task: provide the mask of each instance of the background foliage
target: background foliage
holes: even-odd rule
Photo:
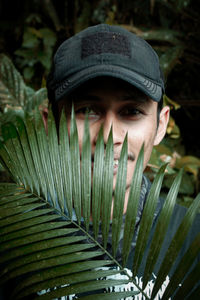
[[[0,37],[0,51],[8,56],[23,76],[27,89],[29,93],[44,87],[46,78],[51,65],[52,55],[59,44],[68,37],[86,27],[92,25],[105,22],[111,24],[121,25],[146,39],[155,49],[159,54],[161,63],[167,82],[165,101],[172,107],[171,113],[172,117],[168,129],[168,133],[162,145],[154,149],[149,167],[147,171],[150,178],[154,177],[158,166],[165,161],[170,162],[163,192],[171,185],[171,181],[181,166],[185,168],[184,180],[181,189],[181,201],[187,204],[200,189],[199,180],[199,173],[200,141],[198,137],[198,122],[200,114],[200,97],[199,82],[200,60],[198,48],[200,39],[199,27],[200,23],[198,11],[198,1],[192,0],[146,0],[142,1],[100,0],[91,1],[87,0],[66,1],[42,0],[27,1],[23,0],[10,1],[2,0],[0,4],[0,21],[1,30]],[[2,96],[1,99],[1,121],[9,118],[8,111],[14,107],[20,111],[20,105],[24,109],[28,109],[27,105],[24,106],[15,99],[10,100],[2,105]],[[1,64],[1,89],[5,71],[5,64]]]

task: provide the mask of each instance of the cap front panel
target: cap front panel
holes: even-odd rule
[[[141,38],[119,26],[113,26],[102,24],[95,26],[89,27],[66,41],[60,46],[54,58],[55,70],[54,83],[56,87],[56,100],[73,90],[86,81],[99,76],[110,76],[119,78],[123,80],[127,81],[137,87],[156,101],[159,101],[162,94],[162,90],[164,90],[164,84],[161,76],[158,56],[149,44]]]

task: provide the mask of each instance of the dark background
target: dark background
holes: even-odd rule
[[[107,23],[121,25],[121,24],[130,26],[137,33],[154,32],[154,36],[148,40],[160,55],[171,48],[173,52],[169,56],[168,60],[175,56],[170,63],[170,67],[164,72],[167,80],[166,89],[167,96],[181,105],[180,109],[176,110],[172,110],[171,114],[180,129],[181,137],[177,142],[185,155],[192,155],[200,157],[199,123],[200,111],[200,91],[199,86],[200,58],[199,53],[200,35],[199,31],[200,23],[198,1],[179,1],[163,1],[141,0],[133,1],[111,0],[87,1],[79,0],[75,1],[69,0],[62,1],[44,0],[36,0],[32,1],[20,0],[13,1],[5,0],[0,0],[0,52],[4,53],[9,56],[19,71],[23,74],[27,84],[37,89],[41,87],[44,83],[50,67],[52,55],[59,44],[64,40],[87,26],[105,22]],[[32,49],[35,60],[31,63],[29,57],[17,54],[17,51],[24,49],[23,42],[25,38],[24,35],[29,27],[39,30],[42,28],[49,28],[55,35],[55,39],[49,47],[48,60],[43,64],[41,63],[42,59],[38,59],[39,55],[45,55],[45,47],[41,46],[45,38],[37,37],[39,41],[39,45],[32,40]],[[172,34],[176,33],[175,36],[178,41],[174,43],[173,40],[166,40],[160,30],[165,30]],[[177,46],[181,48],[178,54],[174,54],[173,49],[178,50]],[[40,53],[37,51],[40,46]]]

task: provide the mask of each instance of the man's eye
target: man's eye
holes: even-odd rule
[[[76,115],[84,115],[88,114],[89,117],[97,116],[98,114],[95,110],[90,107],[81,107],[83,108],[79,108],[75,110]]]
[[[126,108],[124,109],[119,113],[123,116],[131,116],[129,117],[133,116],[136,116],[142,113],[141,112],[139,109],[135,108]]]
[[[76,109],[75,112],[77,114],[85,114],[90,112],[90,108],[86,107],[81,107],[83,108]]]

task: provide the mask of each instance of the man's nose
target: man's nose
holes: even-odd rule
[[[103,133],[104,143],[106,146],[110,132],[111,128],[112,129],[113,137],[113,144],[116,145],[121,145],[125,136],[125,130],[123,130],[123,127],[120,121],[117,117],[113,112],[107,112],[104,118],[102,123],[103,127]]]

